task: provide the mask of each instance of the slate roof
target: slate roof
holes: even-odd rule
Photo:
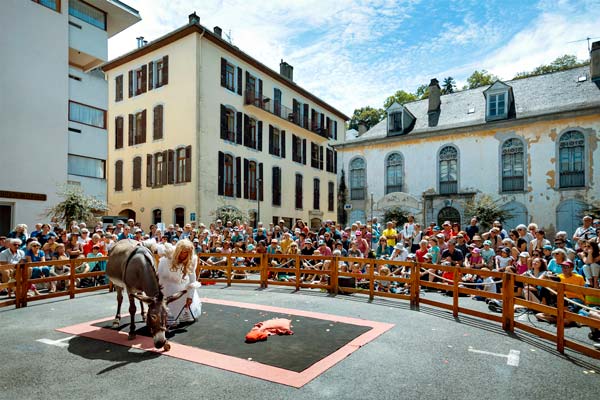
[[[516,120],[531,117],[586,108],[593,106],[600,106],[600,91],[596,85],[590,81],[589,65],[568,70],[522,79],[503,82],[512,87],[515,102]],[[428,127],[428,99],[407,103],[403,106],[416,117],[416,122],[412,131],[400,137],[485,124],[486,101],[483,92],[490,86],[486,86],[441,96],[440,118],[436,127]],[[387,118],[386,118],[358,138],[355,132],[348,131],[346,135],[346,143],[362,142],[387,136]],[[586,80],[582,82],[578,81],[581,76],[585,76]],[[474,109],[474,113],[468,113],[469,109]]]

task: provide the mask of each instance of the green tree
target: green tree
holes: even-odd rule
[[[402,105],[406,103],[414,101],[418,99],[416,95],[412,93],[409,93],[403,90],[399,90],[392,96],[390,96],[385,100],[384,105],[384,109],[386,109],[390,106],[395,102],[397,102]]]
[[[453,77],[449,76],[449,77],[444,78],[442,85],[442,94],[447,94],[454,93],[454,92],[456,88],[456,83]]]
[[[342,168],[340,179],[340,183],[338,187],[338,193],[337,197],[338,201],[338,223],[344,227],[347,223],[347,213],[344,207],[346,203],[347,199],[347,187],[345,181],[345,172]]]
[[[502,208],[498,201],[494,201],[489,195],[483,195],[467,203],[465,207],[465,216],[470,219],[472,217],[477,217],[482,230],[485,231],[490,229],[494,221],[498,220],[502,223],[513,216],[507,211]]]
[[[220,219],[224,225],[228,222],[234,223],[238,220],[243,221],[243,216],[241,211],[234,207],[229,206],[225,206],[218,209],[214,212],[215,216],[215,220]]]
[[[429,96],[429,89],[428,91],[429,86],[427,84],[423,84],[418,87],[415,93],[418,99],[427,99]]]
[[[92,196],[86,195],[82,189],[78,186],[66,184],[59,186],[57,193],[63,200],[55,205],[46,210],[46,216],[55,221],[61,224],[67,225],[73,221],[77,221],[84,222],[89,225],[95,225],[98,217],[108,210],[107,203]]]
[[[358,125],[360,121],[363,121],[369,129],[381,121],[385,116],[385,111],[382,109],[376,109],[370,106],[366,106],[355,110],[349,124],[349,129],[358,129]]]
[[[589,64],[589,60],[579,61],[575,55],[564,55],[557,58],[547,65],[543,64],[537,67],[532,71],[518,73],[513,79],[520,79],[554,72],[571,69]]]
[[[466,89],[473,89],[478,87],[490,85],[496,81],[498,77],[494,75],[489,73],[485,70],[480,71],[476,70],[467,80],[468,85],[463,88]]]

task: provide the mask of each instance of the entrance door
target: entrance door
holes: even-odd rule
[[[12,229],[12,205],[2,204],[4,205],[0,205],[0,235],[7,235]]]

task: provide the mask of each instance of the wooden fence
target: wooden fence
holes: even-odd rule
[[[366,295],[371,300],[377,297],[393,298],[408,301],[411,309],[419,311],[420,304],[441,308],[452,312],[454,317],[464,314],[499,323],[506,332],[513,332],[518,329],[555,343],[558,351],[564,354],[565,346],[589,356],[600,359],[600,350],[564,337],[565,321],[572,321],[591,327],[600,329],[600,320],[573,313],[564,305],[565,292],[600,298],[600,290],[571,285],[545,279],[536,279],[509,273],[419,263],[346,257],[240,253],[234,254],[200,253],[198,257],[197,274],[198,280],[204,284],[224,283],[228,286],[235,284],[255,285],[261,288],[272,286],[282,286],[291,287],[298,291],[305,288],[318,289],[334,294],[347,294],[356,293]],[[0,301],[0,307],[13,305],[18,308],[26,306],[28,302],[63,296],[73,298],[80,293],[102,290],[112,290],[111,283],[84,288],[76,288],[75,281],[84,278],[98,278],[106,274],[102,271],[77,274],[74,268],[84,262],[107,261],[107,257],[88,259],[84,258],[62,261],[54,261],[12,265],[0,265],[0,270],[14,269],[14,279],[8,283],[0,284],[0,290],[9,288],[15,293],[15,297]],[[556,317],[556,334],[515,320],[515,305]],[[557,306],[551,306],[525,300],[514,295],[516,282],[528,286],[545,287],[557,293]],[[460,295],[474,295],[503,301],[502,314],[488,313],[461,306],[459,302]],[[468,274],[490,277],[502,287],[501,293],[485,291],[475,286],[466,286],[461,278]],[[30,267],[42,266],[67,265],[71,268],[69,275],[30,279]],[[27,296],[30,285],[68,280],[68,290],[34,296]],[[453,297],[450,304],[421,296],[421,287],[445,291]],[[378,274],[383,266],[399,269],[403,268],[403,274],[383,276]],[[429,268],[446,274],[443,280],[430,281],[426,272]],[[400,284],[405,289],[401,294],[377,289]],[[340,266],[344,263],[349,266],[349,270],[344,272]],[[348,286],[352,279],[357,284]]]

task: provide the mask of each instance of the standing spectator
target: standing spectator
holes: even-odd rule
[[[398,238],[398,233],[394,228],[393,226],[393,222],[389,221],[388,221],[386,225],[386,229],[381,234],[387,238],[387,244],[392,247],[396,245],[396,241]]]
[[[479,229],[478,224],[477,226],[478,221],[476,217],[472,217],[470,221],[470,225],[465,228],[465,232],[466,232],[469,238],[473,238],[475,235],[479,233]]]
[[[411,250],[413,242],[415,230],[414,215],[408,215],[408,221],[405,223],[401,232],[401,237],[403,241],[404,247]]]
[[[573,240],[576,244],[581,239],[587,240],[592,239],[597,237],[596,231],[593,226],[593,217],[587,215],[582,218],[583,225],[577,228],[573,236]]]

